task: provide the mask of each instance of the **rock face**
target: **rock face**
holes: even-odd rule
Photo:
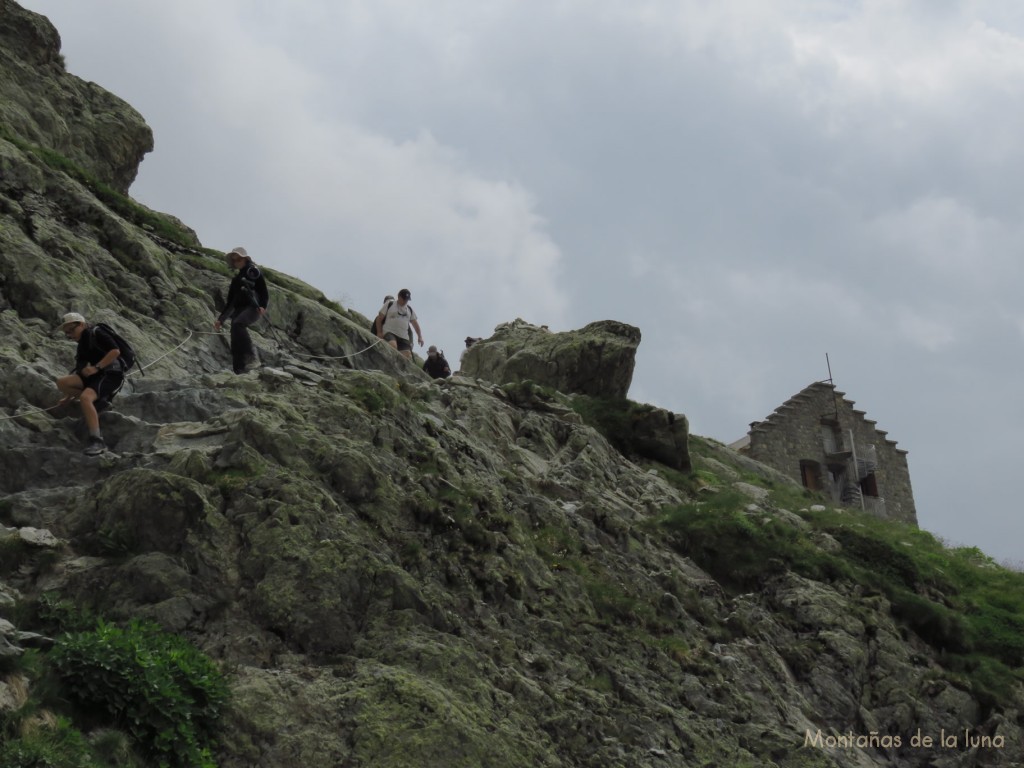
[[[61,54],[59,33],[46,18],[23,9],[13,1],[0,4],[0,128],[43,149],[59,153],[99,180],[124,194],[135,179],[139,165],[145,154],[153,149],[153,135],[141,115],[125,102],[97,85],[67,74]],[[10,170],[0,158],[0,168],[5,176]]]
[[[468,349],[462,363],[461,373],[499,384],[527,380],[567,393],[575,393],[604,398],[625,398],[631,383],[635,362],[635,354],[640,341],[640,330],[632,326],[614,321],[597,321],[576,331],[553,333],[542,327],[517,320],[498,326],[491,337],[478,342]]]
[[[63,123],[24,119],[14,139],[0,138],[0,360],[7,375],[0,377],[0,620],[0,715],[14,717],[35,693],[25,672],[10,671],[25,648],[49,645],[31,626],[15,626],[42,594],[57,595],[114,621],[146,618],[188,638],[224,666],[233,694],[216,757],[220,768],[339,766],[358,768],[583,768],[1016,766],[1024,762],[1023,698],[1017,682],[981,695],[962,671],[943,667],[947,653],[896,615],[887,599],[837,572],[811,579],[766,559],[757,589],[729,590],[683,554],[665,527],[674,510],[740,494],[745,532],[771,529],[785,542],[808,541],[814,556],[850,547],[832,536],[810,536],[806,519],[774,499],[786,478],[708,441],[696,440],[693,478],[671,471],[686,424],[651,411],[649,459],[629,460],[549,387],[602,399],[625,396],[640,333],[618,323],[597,323],[572,336],[512,323],[472,351],[476,373],[435,382],[366,332],[368,321],[288,276],[271,274],[273,333],[256,326],[265,368],[234,377],[224,336],[206,335],[229,279],[220,260],[196,247],[157,241],[138,224],[111,211],[73,174],[30,148],[60,146]],[[66,372],[74,347],[53,332],[59,314],[70,309],[111,322],[136,345],[148,375],[134,378],[100,419],[111,452],[94,459],[81,454],[84,432],[77,411],[54,411],[53,378]],[[3,67],[37,71],[40,82],[21,80],[22,96],[0,95],[0,109],[73,117],[62,89],[81,87],[58,66],[52,27],[8,1],[3,10]],[[1003,748],[959,750],[836,745],[835,734],[912,734],[918,729],[999,736]],[[916,598],[949,599],[929,583]]]
[[[691,467],[688,447],[689,425],[685,415],[673,413],[665,409],[650,407],[635,412],[632,424],[631,444],[636,453],[644,457],[681,471],[688,471]]]

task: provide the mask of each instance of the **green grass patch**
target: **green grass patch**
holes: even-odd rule
[[[668,534],[670,543],[679,551],[691,557],[728,589],[738,592],[756,590],[769,576],[792,570],[810,578],[822,580],[832,580],[853,575],[844,562],[814,545],[802,530],[767,513],[747,513],[750,498],[732,488],[703,496],[702,500],[667,508],[654,523]]]
[[[692,559],[731,592],[754,591],[768,579],[787,570],[821,582],[849,581],[872,589],[888,597],[893,617],[939,651],[944,665],[974,691],[982,702],[1002,701],[1010,687],[1024,680],[1024,574],[1003,568],[974,548],[948,549],[932,535],[916,528],[851,510],[801,511],[811,530],[805,530],[767,511],[747,511],[751,500],[730,488],[686,504],[667,508],[647,529],[663,534],[671,546]],[[818,547],[811,534],[815,531],[828,534],[842,545],[835,553]],[[803,497],[777,488],[770,498],[792,509]]]

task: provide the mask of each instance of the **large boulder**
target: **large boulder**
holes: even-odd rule
[[[20,6],[11,0],[0,3],[0,124],[8,130],[0,130],[0,137],[9,140],[15,135],[44,150],[59,153],[102,182],[125,194],[135,178],[141,160],[153,147],[152,132],[140,114],[126,102],[93,83],[85,81],[66,72],[60,50],[60,36],[49,20]]]
[[[685,415],[652,406],[642,406],[634,410],[631,447],[641,456],[655,460],[680,471],[689,471],[691,467],[688,446],[688,420]]]
[[[627,324],[608,320],[595,322],[575,331],[554,333],[541,326],[537,326],[518,320],[498,326],[491,337],[478,342],[468,349],[462,362],[461,373],[499,384],[532,381],[568,394],[575,393],[602,398],[624,398],[629,390],[635,363],[635,354],[641,338],[640,329]]]

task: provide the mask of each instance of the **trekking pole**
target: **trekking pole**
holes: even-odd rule
[[[284,347],[284,342],[277,333],[277,329],[273,326],[270,320],[268,311],[266,311],[261,315],[261,319],[263,319],[266,321],[266,325],[270,328],[271,334],[280,346]]]

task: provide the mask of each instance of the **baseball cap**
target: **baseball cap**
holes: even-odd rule
[[[59,327],[62,329],[68,325],[82,323],[86,322],[84,316],[79,313],[70,312],[63,315],[62,320]]]

